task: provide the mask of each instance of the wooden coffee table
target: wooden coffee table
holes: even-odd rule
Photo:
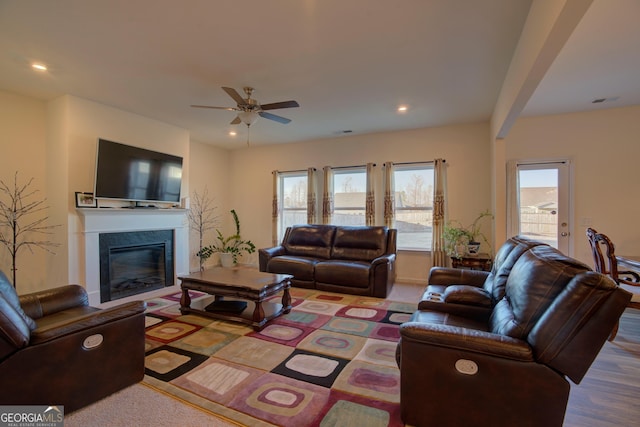
[[[289,313],[291,309],[290,282],[293,275],[265,273],[251,268],[241,267],[224,268],[220,267],[215,267],[203,271],[190,274],[186,276],[180,276],[182,293],[180,310],[182,314],[195,313],[212,318],[239,322],[251,325],[256,330],[261,330],[268,321],[283,314]],[[243,302],[238,300],[239,310],[224,311],[230,300],[224,298],[240,299],[246,301],[246,308],[242,309]],[[192,302],[188,290],[202,291],[215,297],[205,298]],[[282,302],[278,303],[264,300],[279,293],[283,291]]]

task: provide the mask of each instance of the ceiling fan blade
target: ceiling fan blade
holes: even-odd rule
[[[258,114],[262,117],[266,119],[272,120],[284,124],[291,122],[291,120],[280,116],[269,113],[263,112],[259,112]]]
[[[232,111],[238,111],[238,109],[233,107],[219,107],[215,106],[199,105],[191,105],[191,107],[196,108],[216,109]]]
[[[235,100],[238,105],[242,105],[246,104],[246,102],[235,89],[227,87],[222,87],[223,90],[231,97]]]
[[[242,123],[241,122],[241,120],[239,116],[236,116],[234,120],[229,123],[233,125],[234,125]]]
[[[293,100],[289,100],[291,101],[286,101],[267,104],[261,105],[261,109],[264,110],[280,109],[285,108],[290,108],[299,107],[299,103]]]

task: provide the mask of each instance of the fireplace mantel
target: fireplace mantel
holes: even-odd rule
[[[77,211],[82,221],[82,232],[84,238],[85,272],[85,285],[91,305],[100,305],[100,276],[99,237],[100,233],[104,233],[169,229],[174,230],[174,238],[175,272],[176,276],[188,274],[189,268],[188,250],[189,246],[188,237],[189,229],[186,209],[164,209],[142,208],[137,209],[121,208],[78,208]]]
[[[168,209],[138,208],[131,209],[129,208],[78,208],[77,210],[80,215],[84,217],[84,232],[93,231],[114,226],[121,227],[125,227],[129,224],[134,227],[139,226],[140,220],[165,223],[169,221],[182,224],[186,218],[187,209]]]

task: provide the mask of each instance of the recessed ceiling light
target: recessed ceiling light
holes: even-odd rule
[[[397,109],[397,112],[400,113],[404,113],[408,111],[408,106],[404,105],[400,105]]]
[[[40,71],[47,71],[47,67],[45,65],[38,63],[34,63],[31,65],[33,69]]]
[[[235,136],[238,134],[234,131],[230,131],[229,134],[231,136]]]

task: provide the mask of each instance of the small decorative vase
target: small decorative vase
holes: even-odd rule
[[[480,243],[476,242],[469,242],[471,243],[467,244],[467,253],[470,255],[474,256],[478,254],[480,247]]]
[[[220,253],[220,258],[221,266],[226,268],[233,267],[235,264],[233,258],[233,254],[231,253]]]

